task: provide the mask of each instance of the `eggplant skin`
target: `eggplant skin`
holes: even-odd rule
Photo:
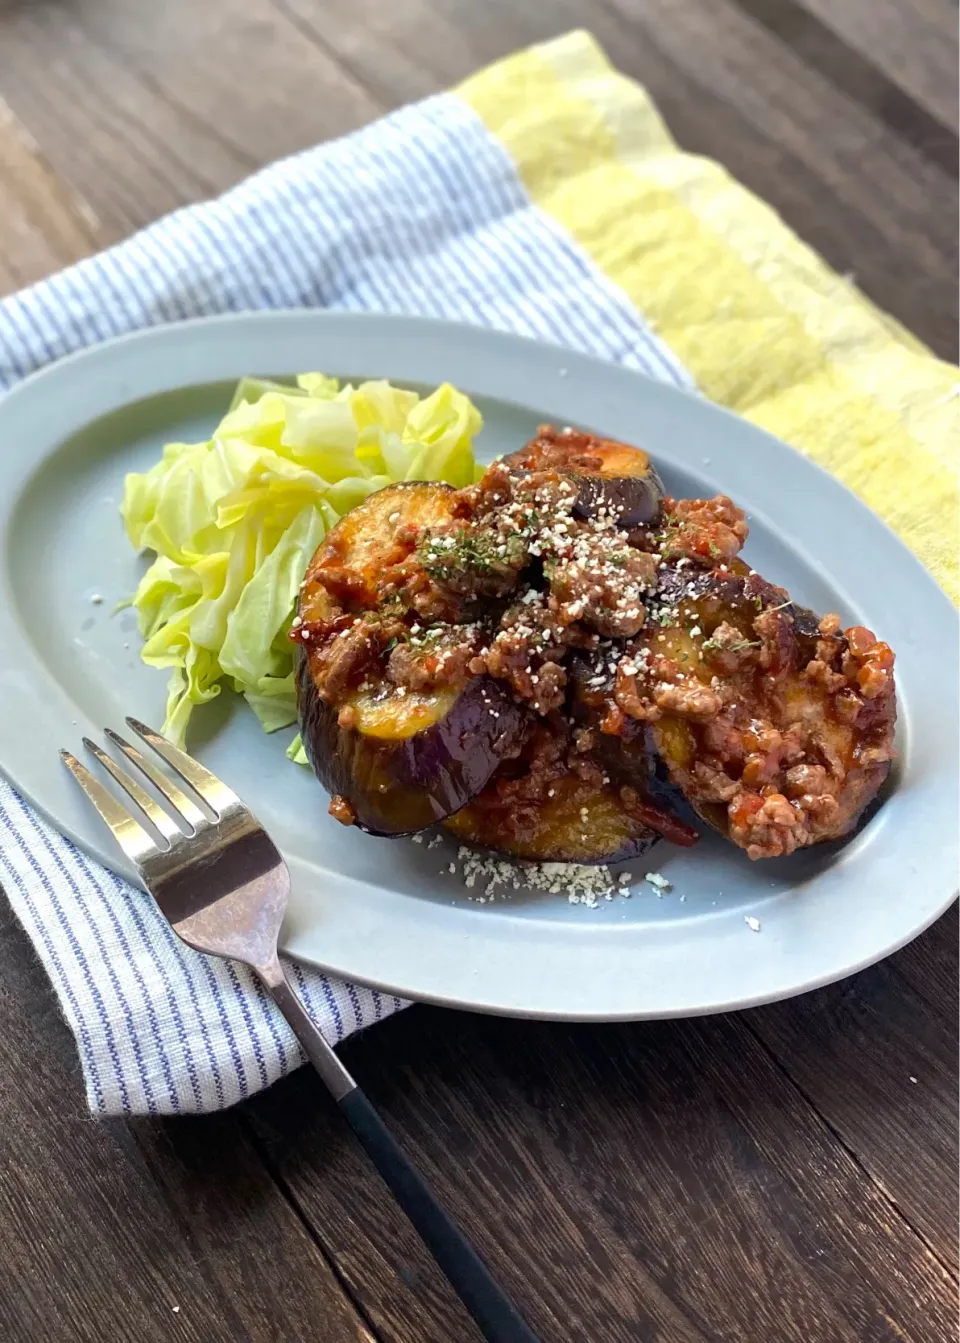
[[[552,426],[541,426],[537,437],[522,449],[506,457],[503,463],[513,471],[556,470],[577,486],[577,498],[573,508],[573,515],[587,520],[606,510],[615,517],[618,526],[627,530],[656,523],[660,518],[665,492],[661,479],[647,453],[636,447],[576,430],[557,430]]]
[[[615,677],[604,668],[599,674],[604,675],[604,681],[598,685],[598,669],[585,655],[575,655],[568,661],[568,705],[570,716],[576,724],[591,731],[594,737],[592,755],[612,777],[645,795],[654,793],[658,764],[651,735],[644,725],[627,722],[625,735],[603,733],[599,728],[613,695]]]
[[[574,657],[568,665],[569,711],[574,723],[593,732],[594,740],[592,754],[614,781],[635,790],[640,800],[649,804],[677,823],[676,834],[664,829],[665,837],[686,846],[692,842],[698,820],[706,820],[713,828],[722,829],[722,812],[707,807],[697,811],[689,805],[682,791],[673,781],[661,755],[657,737],[652,726],[627,720],[625,735],[602,733],[600,725],[613,694],[614,678],[610,674],[598,687],[595,667],[582,655]]]
[[[659,518],[665,491],[658,474],[647,458],[646,469],[641,471],[639,462],[636,474],[611,476],[603,472],[596,475],[579,474],[574,477],[578,490],[578,497],[573,509],[574,515],[587,519],[597,516],[604,508],[616,515],[617,525],[625,530],[655,523]],[[642,458],[647,456],[634,449]]]
[[[358,827],[374,835],[397,836],[414,833],[451,815],[480,793],[508,753],[517,746],[525,729],[527,714],[497,681],[486,677],[472,677],[458,693],[437,696],[439,715],[434,722],[409,736],[376,736],[339,725],[337,708],[320,698],[310,674],[308,659],[300,653],[296,673],[299,718],[304,749],[318,779],[332,795],[344,797],[354,812]]]
[[[529,861],[572,863],[587,865],[611,864],[636,858],[651,848],[659,836],[625,811],[615,788],[607,786],[592,795],[587,806],[587,820],[581,814],[582,798],[574,780],[568,778],[556,781],[554,798],[537,805],[534,824],[517,829],[505,826],[498,808],[473,803],[444,821],[445,828],[464,842]]]

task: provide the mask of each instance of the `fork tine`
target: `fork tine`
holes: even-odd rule
[[[232,806],[243,806],[236,794],[212,773],[161,735],[135,718],[128,716],[125,720],[130,728],[135,732],[165,760],[175,772],[179,774],[211,808],[218,815]]]
[[[73,754],[65,750],[60,750],[61,758],[114,836],[123,851],[140,871],[145,861],[161,852],[147,832]]]
[[[96,743],[84,736],[83,744],[147,817],[167,842],[172,844],[176,839],[184,837],[184,832],[169,815],[136,781],[127,774]]]
[[[104,728],[105,734],[130,762],[144,774],[194,831],[208,823],[207,818],[193,800],[175,783],[148,760],[133,746],[116,732],[109,728]]]

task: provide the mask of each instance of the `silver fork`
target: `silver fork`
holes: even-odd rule
[[[130,774],[87,737],[82,741],[161,838],[159,844],[140,820],[71,753],[62,749],[61,757],[100,814],[180,939],[202,953],[238,960],[251,968],[263,981],[367,1153],[486,1338],[493,1343],[538,1343],[514,1306],[405,1153],[306,1012],[279,959],[277,941],[290,890],[289,872],[281,855],[259,822],[231,789],[198,762],[138,720],[128,717],[126,723],[200,799],[207,810],[123,737],[107,728],[106,735],[134,768],[167,800],[172,815]]]

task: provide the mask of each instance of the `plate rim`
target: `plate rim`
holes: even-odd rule
[[[777,438],[726,409],[676,385],[651,379],[638,371],[565,348],[490,329],[415,317],[296,309],[230,314],[152,326],[76,352],[29,375],[0,398],[0,435],[10,416],[29,415],[38,388],[53,396],[56,382],[90,372],[90,389],[103,401],[95,415],[74,419],[72,434],[94,419],[149,396],[229,380],[240,372],[211,373],[199,367],[190,381],[174,380],[171,386],[135,386],[142,370],[136,367],[139,352],[152,346],[188,345],[194,333],[224,332],[227,345],[231,332],[264,333],[266,350],[271,332],[322,330],[363,343],[366,338],[428,345],[439,339],[496,359],[497,350],[520,360],[539,361],[540,373],[553,372],[558,398],[577,380],[570,372],[641,386],[652,397],[699,407],[695,413],[721,417],[748,440],[773,445],[803,467],[811,482],[831,495],[883,540],[883,544],[922,586],[924,597],[955,623],[956,613],[946,594],[890,527],[836,477]],[[618,1011],[528,1007],[410,985],[331,963],[304,944],[304,935],[296,930],[285,939],[285,951],[334,975],[421,1001],[507,1015],[572,1020],[630,1020],[707,1014],[759,1005],[803,993],[857,972],[904,946],[938,918],[956,899],[955,886],[927,906],[922,917],[891,941],[842,967],[770,990],[725,1001],[679,1008],[633,1007]],[[11,627],[7,550],[10,504],[67,435],[62,433],[45,451],[26,452],[15,462],[13,453],[0,454],[0,642],[5,643]],[[97,838],[65,826],[29,788],[23,789],[2,759],[0,768],[52,824],[105,866],[130,878],[131,872],[100,839],[99,822],[90,827]],[[480,391],[474,386],[472,392],[522,404],[498,391]],[[414,376],[389,370],[371,376],[402,378]],[[838,583],[828,568],[834,588],[844,592],[842,581]],[[421,371],[413,380],[441,381],[437,376],[425,380]],[[799,545],[805,563],[812,558]],[[19,638],[33,651],[26,634]]]

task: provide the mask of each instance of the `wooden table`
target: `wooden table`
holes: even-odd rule
[[[954,1337],[957,1289],[957,922],[955,909],[903,952],[846,982],[794,1001],[723,1018],[602,1028],[522,1023],[416,1008],[344,1046],[345,1058],[546,1340],[659,1340],[663,1343],[932,1343]],[[956,5],[948,0],[378,0],[0,0],[0,291],[23,285],[182,204],[215,193],[272,158],[358,126],[397,104],[432,92],[515,47],[584,24],[651,90],[683,145],[721,159],[844,272],[946,357],[956,353]],[[458,1343],[477,1336],[368,1167],[313,1076],[304,1071],[229,1113],[197,1120],[90,1123],[83,1112],[75,1051],[26,939],[0,901],[0,1336],[12,1343],[311,1340]]]

